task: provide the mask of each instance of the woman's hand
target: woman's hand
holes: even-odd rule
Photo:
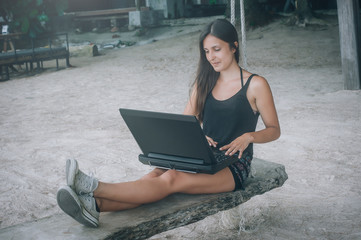
[[[215,141],[211,138],[207,136],[206,137],[206,138],[209,144],[209,146],[214,147],[216,147],[218,143],[218,142]]]
[[[246,133],[237,138],[229,144],[226,145],[220,148],[221,151],[226,151],[225,155],[229,155],[231,156],[238,152],[239,150],[239,156],[237,157],[241,158],[243,152],[253,140],[253,138],[251,134],[250,133]]]

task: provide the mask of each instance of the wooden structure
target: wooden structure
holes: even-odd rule
[[[341,50],[342,70],[344,81],[344,86],[346,90],[352,90],[361,89],[361,76],[360,78],[361,70],[361,32],[359,3],[358,0],[337,0],[338,16],[339,23],[340,45]]]
[[[16,49],[16,45],[13,43],[11,44],[13,49],[10,51],[5,51],[0,54],[0,68],[1,80],[8,80],[10,77],[9,68],[15,69],[12,65],[22,64],[26,64],[26,69],[28,72],[28,63],[30,67],[30,71],[34,70],[33,69],[33,64],[36,63],[39,70],[42,66],[44,61],[56,60],[57,70],[59,66],[58,61],[60,59],[66,59],[66,64],[68,68],[70,66],[69,55],[69,50],[68,37],[67,33],[61,33],[59,34],[54,34],[46,36],[36,39],[31,39],[31,48],[27,49]],[[53,38],[56,38],[61,35],[65,35],[66,46],[53,46]],[[37,42],[46,39],[46,46],[38,46]],[[4,75],[3,70],[6,70]]]
[[[77,20],[100,20],[117,19],[128,18],[128,13],[131,11],[136,11],[136,8],[122,8],[118,9],[113,9],[99,10],[87,11],[83,11],[71,12],[65,14],[73,16]]]
[[[74,21],[79,22],[87,22],[85,21],[95,22],[103,20],[109,20],[114,22],[114,25],[117,25],[116,21],[122,19],[128,19],[129,17],[129,12],[137,11],[138,8],[142,11],[150,10],[149,9],[148,7],[141,7],[137,6],[139,7],[127,8],[107,9],[103,10],[81,11],[73,12],[69,12],[64,15],[72,16],[74,20]]]
[[[258,159],[253,159],[252,164],[253,177],[248,178],[244,190],[219,194],[190,195],[184,194],[174,194],[160,201],[153,203],[144,205],[137,208],[118,212],[107,213],[101,214],[100,224],[99,228],[88,228],[76,222],[65,214],[58,214],[47,218],[6,228],[0,229],[0,239],[10,239],[14,240],[21,239],[50,239],[54,240],[59,239],[119,239],[123,240],[130,239],[146,239],[156,234],[192,223],[203,219],[220,211],[233,208],[249,200],[254,196],[262,194],[278,187],[281,187],[288,178],[283,165]]]

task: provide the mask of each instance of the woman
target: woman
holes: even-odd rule
[[[243,188],[243,184],[249,173],[253,152],[253,143],[263,143],[272,141],[280,137],[280,128],[271,90],[266,80],[239,67],[239,45],[236,29],[226,20],[219,19],[209,24],[200,37],[200,57],[197,75],[184,114],[197,116],[202,124],[207,139],[210,146],[217,147],[228,155],[238,154],[239,161],[212,175],[208,174],[195,174],[169,170],[155,169],[137,181],[110,184],[101,182],[92,177],[88,176],[78,169],[78,164],[76,160],[67,160],[66,169],[67,186],[60,188],[57,195],[57,201],[62,210],[79,222],[87,226],[97,227],[99,223],[99,212],[116,211],[133,208],[143,204],[158,201],[173,193],[199,194],[229,192]],[[256,125],[260,114],[266,128],[255,132]]]

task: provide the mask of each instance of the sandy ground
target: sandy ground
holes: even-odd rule
[[[188,97],[189,86],[194,78],[198,57],[198,31],[204,23],[198,23],[177,29],[173,27],[168,29],[174,37],[147,44],[120,49],[103,51],[100,57],[79,56],[71,58],[71,64],[76,67],[58,71],[48,70],[35,76],[19,77],[0,83],[0,212],[1,228],[37,219],[61,212],[55,200],[57,188],[65,183],[64,170],[66,158],[77,158],[84,172],[93,172],[100,180],[112,182],[133,180],[151,170],[137,161],[139,149],[119,115],[118,108],[123,107],[178,113],[182,112]],[[282,130],[282,137],[274,142],[255,146],[255,157],[284,164],[289,178],[283,187],[252,199],[242,206],[207,218],[197,223],[157,235],[152,239],[361,239],[361,189],[360,185],[361,127],[361,91],[343,91],[337,20],[336,16],[324,17],[327,26],[314,25],[303,28],[285,25],[281,19],[264,27],[249,31],[247,44],[248,70],[267,78],[273,91]],[[149,40],[160,34],[147,34]],[[74,224],[70,217],[69,224]]]

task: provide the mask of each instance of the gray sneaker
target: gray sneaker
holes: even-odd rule
[[[57,201],[60,208],[67,214],[80,223],[86,226],[93,227],[98,227],[99,223],[99,212],[96,211],[96,205],[95,200],[92,196],[88,195],[83,195],[79,196],[68,186],[64,186],[59,189],[57,193]]]
[[[79,169],[77,160],[73,159],[68,159],[66,163],[66,177],[67,185],[77,193],[78,195],[89,194],[93,197],[93,192],[98,186],[98,181],[96,178],[87,175],[80,170]]]

